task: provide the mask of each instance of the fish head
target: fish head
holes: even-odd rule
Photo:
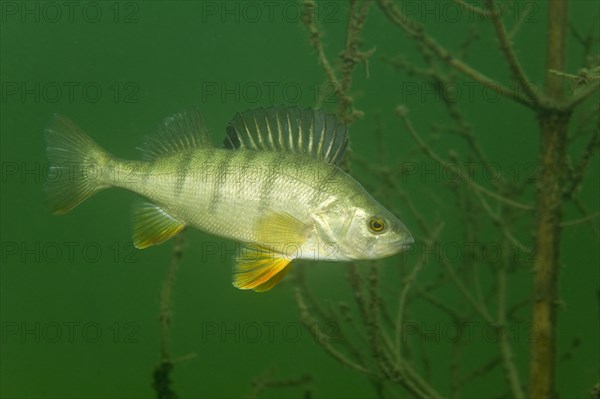
[[[336,252],[332,259],[342,260],[376,259],[391,256],[408,248],[414,241],[412,235],[401,220],[367,194],[358,204],[342,200],[333,202],[323,210],[316,224],[316,230],[320,241],[334,247]]]

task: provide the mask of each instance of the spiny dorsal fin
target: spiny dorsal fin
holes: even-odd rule
[[[299,107],[274,106],[267,108],[259,108],[236,114],[229,124],[224,146],[231,149],[246,149],[290,152],[296,154],[303,154],[336,165],[340,163],[343,158],[348,143],[346,126],[333,115],[325,113],[323,110],[301,109]]]
[[[168,117],[159,125],[155,134],[148,136],[143,146],[139,147],[148,159],[154,159],[161,156],[168,155],[200,147],[210,147],[212,144],[200,112],[197,108],[190,108],[175,114]]]

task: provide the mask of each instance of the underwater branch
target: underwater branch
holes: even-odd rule
[[[171,380],[170,376],[173,369],[174,364],[169,351],[169,330],[171,318],[171,313],[172,303],[171,298],[176,275],[178,270],[178,266],[183,256],[184,238],[184,234],[180,233],[175,238],[175,242],[171,259],[169,265],[167,274],[160,296],[160,312],[159,316],[160,328],[160,359],[159,364],[155,367],[153,375],[153,387],[156,391],[157,399],[177,399],[178,396],[171,386]]]
[[[567,128],[571,114],[570,110],[563,112],[552,110],[540,110],[538,114],[541,134],[538,167],[536,244],[535,249],[532,320],[538,334],[538,339],[532,341],[530,365],[530,397],[549,398],[557,396],[554,391],[555,373],[557,308],[559,300],[558,287],[559,264],[560,258],[559,254],[561,230],[563,195],[566,180]],[[547,52],[546,94],[558,104],[564,99],[564,78],[555,74],[551,70],[565,71],[565,46],[568,24],[568,2],[564,0],[550,0],[549,5]]]
[[[521,64],[512,43],[522,21],[508,29],[502,16],[505,10],[495,0],[486,0],[481,7],[459,0],[455,3],[481,17],[481,21],[493,27],[500,51],[513,80],[512,89],[469,65],[463,53],[453,54],[427,33],[424,26],[405,14],[399,3],[389,0],[377,0],[378,7],[391,23],[413,41],[426,64],[425,68],[413,65],[402,59],[387,62],[427,82],[436,90],[461,76],[493,90],[513,102],[524,106],[539,118],[539,148],[537,153],[535,204],[523,201],[527,180],[515,184],[501,179],[487,187],[465,176],[470,175],[459,166],[474,159],[485,165],[489,164],[472,127],[460,111],[456,102],[448,101],[442,96],[449,118],[457,127],[441,126],[438,131],[451,132],[465,140],[468,150],[460,156],[450,149],[447,162],[412,125],[404,105],[395,108],[406,130],[422,153],[442,167],[452,165],[460,170],[458,181],[449,188],[457,198],[464,223],[463,233],[465,242],[476,240],[481,229],[476,214],[486,219],[501,238],[505,255],[514,247],[526,254],[533,253],[533,287],[528,298],[521,300],[512,299],[509,274],[524,265],[506,256],[489,269],[494,278],[493,295],[484,294],[475,261],[469,261],[458,268],[442,259],[439,280],[426,285],[414,287],[414,277],[421,265],[418,260],[412,272],[404,272],[404,283],[397,294],[400,304],[396,323],[390,320],[387,304],[383,303],[377,291],[377,271],[372,268],[370,276],[362,276],[350,267],[350,283],[360,318],[356,321],[345,305],[323,307],[310,293],[302,279],[296,294],[303,321],[309,328],[319,320],[345,322],[354,333],[361,331],[363,347],[370,348],[370,355],[360,351],[344,334],[338,347],[329,344],[325,336],[317,340],[329,354],[341,363],[368,376],[379,396],[383,396],[382,382],[388,381],[399,385],[418,398],[440,396],[429,382],[430,363],[424,354],[421,368],[417,369],[410,348],[394,342],[413,298],[424,300],[448,315],[453,320],[469,320],[473,315],[456,311],[435,297],[432,290],[450,281],[478,318],[506,332],[515,321],[515,310],[531,305],[531,322],[537,338],[532,340],[528,382],[522,382],[513,348],[505,333],[500,333],[497,355],[477,368],[463,374],[460,370],[460,342],[453,348],[451,397],[460,397],[460,389],[466,382],[483,376],[498,367],[502,367],[508,391],[501,395],[519,398],[556,398],[555,387],[557,306],[560,301],[558,286],[561,232],[567,226],[587,222],[597,235],[597,229],[591,222],[599,213],[588,212],[575,196],[591,158],[598,152],[599,132],[594,132],[579,161],[573,167],[568,160],[569,139],[568,130],[574,109],[599,91],[600,83],[595,74],[588,80],[565,73],[565,46],[568,28],[568,0],[550,0],[549,5],[545,91],[536,89]],[[305,24],[326,76],[335,87],[341,113],[354,115],[350,73],[342,50],[336,70],[325,53],[322,32],[310,16],[314,1],[305,0],[306,15]],[[354,154],[352,158],[405,202],[425,234],[420,239],[426,247],[438,244],[437,235],[409,199],[391,178],[399,169],[369,165]],[[370,2],[352,1],[350,3],[345,48],[357,51],[365,19],[352,24]],[[563,222],[563,206],[570,200],[582,214],[582,218],[571,222]],[[530,219],[532,233],[529,237],[535,244],[533,249],[527,247],[516,222]],[[571,95],[565,98],[565,77],[571,77],[581,83]],[[495,314],[489,310],[496,305]]]

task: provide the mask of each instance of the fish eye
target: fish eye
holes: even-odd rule
[[[374,233],[381,233],[385,228],[385,220],[379,217],[373,217],[368,221],[369,229]]]

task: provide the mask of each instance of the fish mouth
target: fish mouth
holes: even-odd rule
[[[396,253],[404,251],[410,248],[415,241],[411,233],[405,228],[403,232],[404,237],[396,242],[394,246],[395,252],[393,253]]]
[[[403,252],[411,248],[412,244],[414,244],[415,241],[411,233],[407,230],[405,230],[406,237],[398,241],[394,247],[395,250],[393,254]]]
[[[390,245],[385,250],[381,250],[378,252],[376,257],[380,258],[389,257],[405,251],[409,249],[412,245],[414,243],[414,239],[410,235],[409,238],[398,241],[394,243],[390,243]]]
[[[415,242],[413,237],[411,233],[408,229],[402,222],[398,221],[399,226],[398,227],[399,239],[396,243],[403,249],[409,247]]]
[[[414,240],[409,241],[411,242],[406,242],[406,241],[399,244],[396,249],[395,253],[406,252],[404,251],[409,250],[414,242]]]

